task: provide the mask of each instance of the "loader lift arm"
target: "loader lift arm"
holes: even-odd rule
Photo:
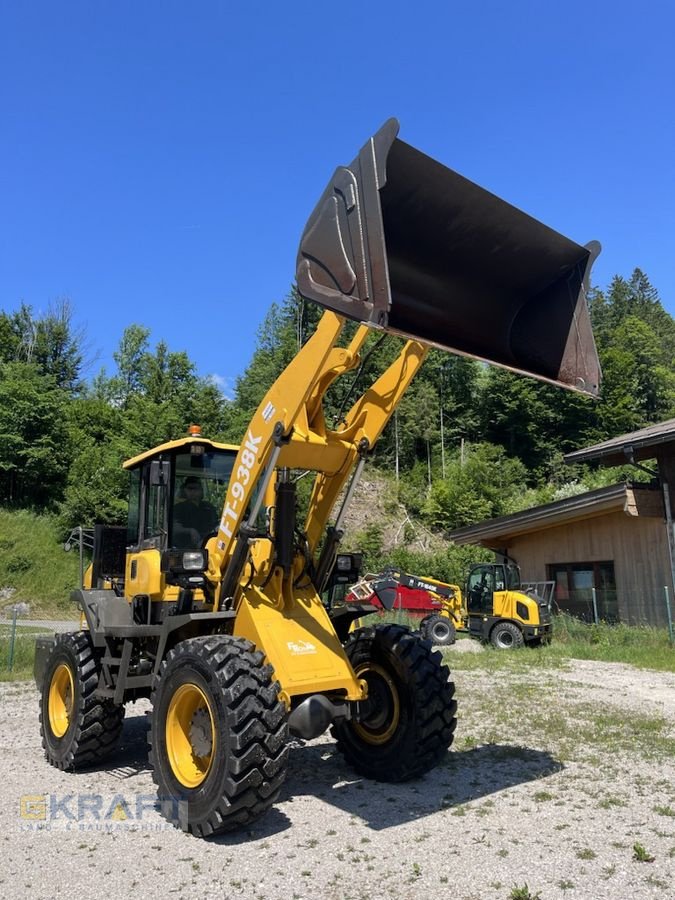
[[[335,503],[352,474],[357,463],[376,442],[425,358],[429,348],[417,341],[407,341],[397,357],[377,380],[352,406],[338,429],[327,428],[323,408],[323,401],[327,390],[338,377],[354,369],[360,362],[359,353],[371,329],[360,326],[346,349],[335,346],[345,324],[345,317],[326,311],[314,334],[264,397],[252,419],[234,465],[217,536],[210,550],[208,578],[220,589],[219,605],[236,602],[238,585],[248,557],[248,544],[253,540],[256,509],[244,520],[248,502],[260,482],[259,497],[268,489],[275,472],[281,469],[309,469],[317,472],[304,528],[310,555],[315,553]],[[318,562],[318,581],[324,581],[331,564]]]
[[[399,122],[391,118],[364,146],[350,165],[338,167],[308,220],[297,255],[297,283],[301,295],[327,309],[315,333],[272,386],[253,416],[235,463],[216,540],[210,546],[209,579],[214,586],[218,605],[237,605],[240,580],[255,535],[254,520],[264,496],[269,501],[276,471],[303,467],[317,472],[305,527],[308,554],[315,554],[329,515],[358,458],[373,446],[431,346],[474,357],[594,396],[599,392],[600,372],[586,301],[591,265],[601,249],[596,241],[580,246],[398,139]],[[322,404],[327,389],[336,378],[354,368],[370,327],[408,338],[397,360],[352,407],[339,431],[327,429]],[[288,578],[292,567],[290,542],[281,533],[295,522],[283,497],[291,493],[278,484],[275,508],[275,556]],[[340,530],[338,517],[314,571],[318,589],[322,589],[333,560]],[[362,323],[347,349],[335,346],[346,316]],[[261,482],[249,519],[242,520],[254,487]]]
[[[281,681],[283,698],[289,709],[315,690],[357,704],[366,698],[366,686],[348,661],[320,598],[336,556],[344,510],[365,460],[432,346],[482,359],[590,395],[598,392],[600,373],[586,302],[590,267],[599,250],[598,244],[578,245],[397,139],[398,123],[391,119],[370,139],[350,165],[338,167],[306,225],[298,251],[297,280],[300,294],[326,308],[315,332],[269,390],[253,416],[235,461],[216,538],[210,539],[207,576],[214,609],[235,612],[234,632],[262,649]],[[338,428],[328,429],[322,406],[327,389],[339,377],[355,368],[370,328],[406,338],[397,359],[353,405]],[[292,468],[316,472],[304,530],[296,527]],[[347,347],[337,345],[347,317],[361,323]],[[333,526],[327,520],[351,476],[342,508]],[[271,514],[262,534],[256,521],[263,503]],[[323,667],[331,676],[315,677]]]
[[[398,123],[392,118],[366,143],[352,163],[337,168],[305,226],[295,271],[300,294],[326,310],[315,332],[267,392],[237,448],[194,435],[149,450],[126,462],[137,489],[130,496],[130,544],[126,545],[122,596],[108,583],[75,592],[90,628],[52,641],[36,654],[44,749],[50,763],[64,770],[91,763],[110,751],[119,733],[122,703],[140,696],[151,696],[150,760],[165,816],[200,837],[250,824],[276,801],[286,772],[288,731],[309,740],[331,726],[339,751],[361,776],[396,782],[423,775],[442,760],[453,740],[457,707],[450,672],[430,645],[399,625],[366,626],[347,636],[345,622],[333,623],[319,596],[332,567],[346,507],[364,462],[431,347],[466,355],[592,395],[599,393],[600,373],[586,302],[590,268],[600,245],[578,245],[398,139]],[[399,355],[334,428],[327,427],[322,403],[332,382],[357,366],[370,328],[404,338]],[[226,490],[216,535],[210,512],[185,546],[175,525],[195,501],[180,494],[189,481]],[[315,479],[303,528],[296,525],[294,469],[314,471]],[[361,323],[346,348],[338,343],[347,318]],[[345,498],[334,524],[327,524],[341,492]],[[89,741],[96,722],[101,740]],[[263,505],[267,513],[264,529],[259,526]]]

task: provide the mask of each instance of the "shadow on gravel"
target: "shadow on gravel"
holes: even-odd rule
[[[281,801],[294,801],[310,794],[362,819],[369,827],[379,830],[424,818],[441,810],[454,810],[469,802],[483,799],[514,786],[538,780],[563,769],[562,764],[547,752],[509,745],[487,745],[463,751],[449,752],[445,761],[421,779],[399,784],[379,783],[354,775],[333,746],[296,746],[291,752],[289,771]]]
[[[443,810],[461,815],[463,805],[473,801],[479,801],[506,789],[538,780],[562,770],[562,764],[548,753],[519,746],[490,744],[466,750],[449,752],[443,762],[423,778],[399,784],[387,784],[362,778],[351,770],[332,742],[324,740],[307,744],[298,740],[291,740],[288,773],[278,804],[298,803],[315,798],[359,818],[370,828],[379,830],[422,819]],[[113,755],[98,766],[75,773],[73,777],[99,771],[124,781],[149,771],[147,740],[148,721],[145,712],[133,710],[126,718],[121,741]],[[276,804],[260,821],[244,831],[223,834],[207,840],[214,843],[232,845],[264,839],[289,829],[291,821]]]
[[[107,769],[110,774],[120,778],[130,777],[150,769],[148,758],[148,736],[149,720],[145,713],[128,715],[125,721],[120,742],[108,761]]]
[[[252,841],[265,840],[281,833],[291,828],[292,823],[288,816],[276,806],[272,806],[260,819],[244,830],[223,833],[202,839],[208,844],[232,846],[245,845],[250,845]],[[283,794],[278,802],[288,799]]]
[[[125,718],[121,738],[114,751],[106,758],[99,763],[71,774],[71,777],[86,776],[93,772],[103,772],[121,780],[135,776],[150,769],[148,758],[148,719],[144,712],[139,713],[133,710]]]

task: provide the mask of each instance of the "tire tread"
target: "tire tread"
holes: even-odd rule
[[[89,634],[85,631],[59,634],[51,656],[64,652],[71,657],[74,680],[76,684],[77,705],[74,731],[63,736],[69,740],[64,753],[56,753],[50,743],[48,710],[46,706],[50,682],[46,681],[40,706],[40,732],[46,759],[52,765],[64,771],[71,771],[94,764],[108,756],[117,743],[123,727],[124,707],[115,705],[111,700],[98,698],[95,694],[99,680],[99,666]]]
[[[456,724],[457,703],[454,698],[455,688],[448,669],[442,662],[441,654],[406,628],[395,624],[364,627],[353,633],[345,644],[345,649],[352,662],[361,661],[370,656],[376,646],[398,660],[404,683],[412,708],[412,720],[402,741],[397,743],[397,735],[392,738],[391,746],[368,745],[359,739],[350,722],[336,723],[332,728],[338,749],[357,772],[380,781],[399,782],[420,776],[436,766],[443,758],[452,742]]]
[[[288,753],[288,727],[285,709],[279,698],[279,685],[273,678],[272,666],[262,664],[264,657],[249,640],[226,635],[193,638],[183,641],[170,651],[162,663],[153,695],[153,714],[149,737],[149,754],[154,780],[161,794],[168,787],[161,774],[155,713],[162,685],[167,676],[182,659],[197,660],[211,671],[226,705],[231,742],[227,762],[228,770],[223,792],[211,810],[199,821],[180,813],[175,824],[201,838],[246,826],[262,815],[277,800],[285,778]]]

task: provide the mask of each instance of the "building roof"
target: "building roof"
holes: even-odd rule
[[[481,544],[487,547],[503,547],[516,536],[610,513],[622,512],[628,515],[662,515],[662,501],[660,493],[643,487],[633,487],[625,483],[620,483],[553,502],[451,531],[447,536],[457,544]]]
[[[667,421],[641,429],[565,455],[564,460],[569,463],[597,460],[608,466],[623,465],[630,461],[631,451],[634,461],[653,459],[666,444],[673,444],[673,453],[675,453],[675,418]]]

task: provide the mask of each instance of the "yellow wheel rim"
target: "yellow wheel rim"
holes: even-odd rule
[[[371,709],[366,719],[353,725],[354,730],[363,741],[372,745],[383,745],[391,739],[399,726],[400,720],[400,703],[399,694],[395,684],[389,673],[382,667],[376,664],[371,663],[360,668],[356,673],[357,677],[365,679],[368,685],[368,699]]]
[[[63,662],[54,671],[49,689],[48,710],[50,728],[55,737],[61,739],[66,733],[70,725],[74,702],[74,682],[71,668]]]
[[[195,684],[187,683],[180,686],[171,697],[166,719],[166,745],[169,762],[174,775],[181,784],[188,788],[196,788],[204,782],[210,770],[215,751],[215,732],[213,714],[205,693]]]

